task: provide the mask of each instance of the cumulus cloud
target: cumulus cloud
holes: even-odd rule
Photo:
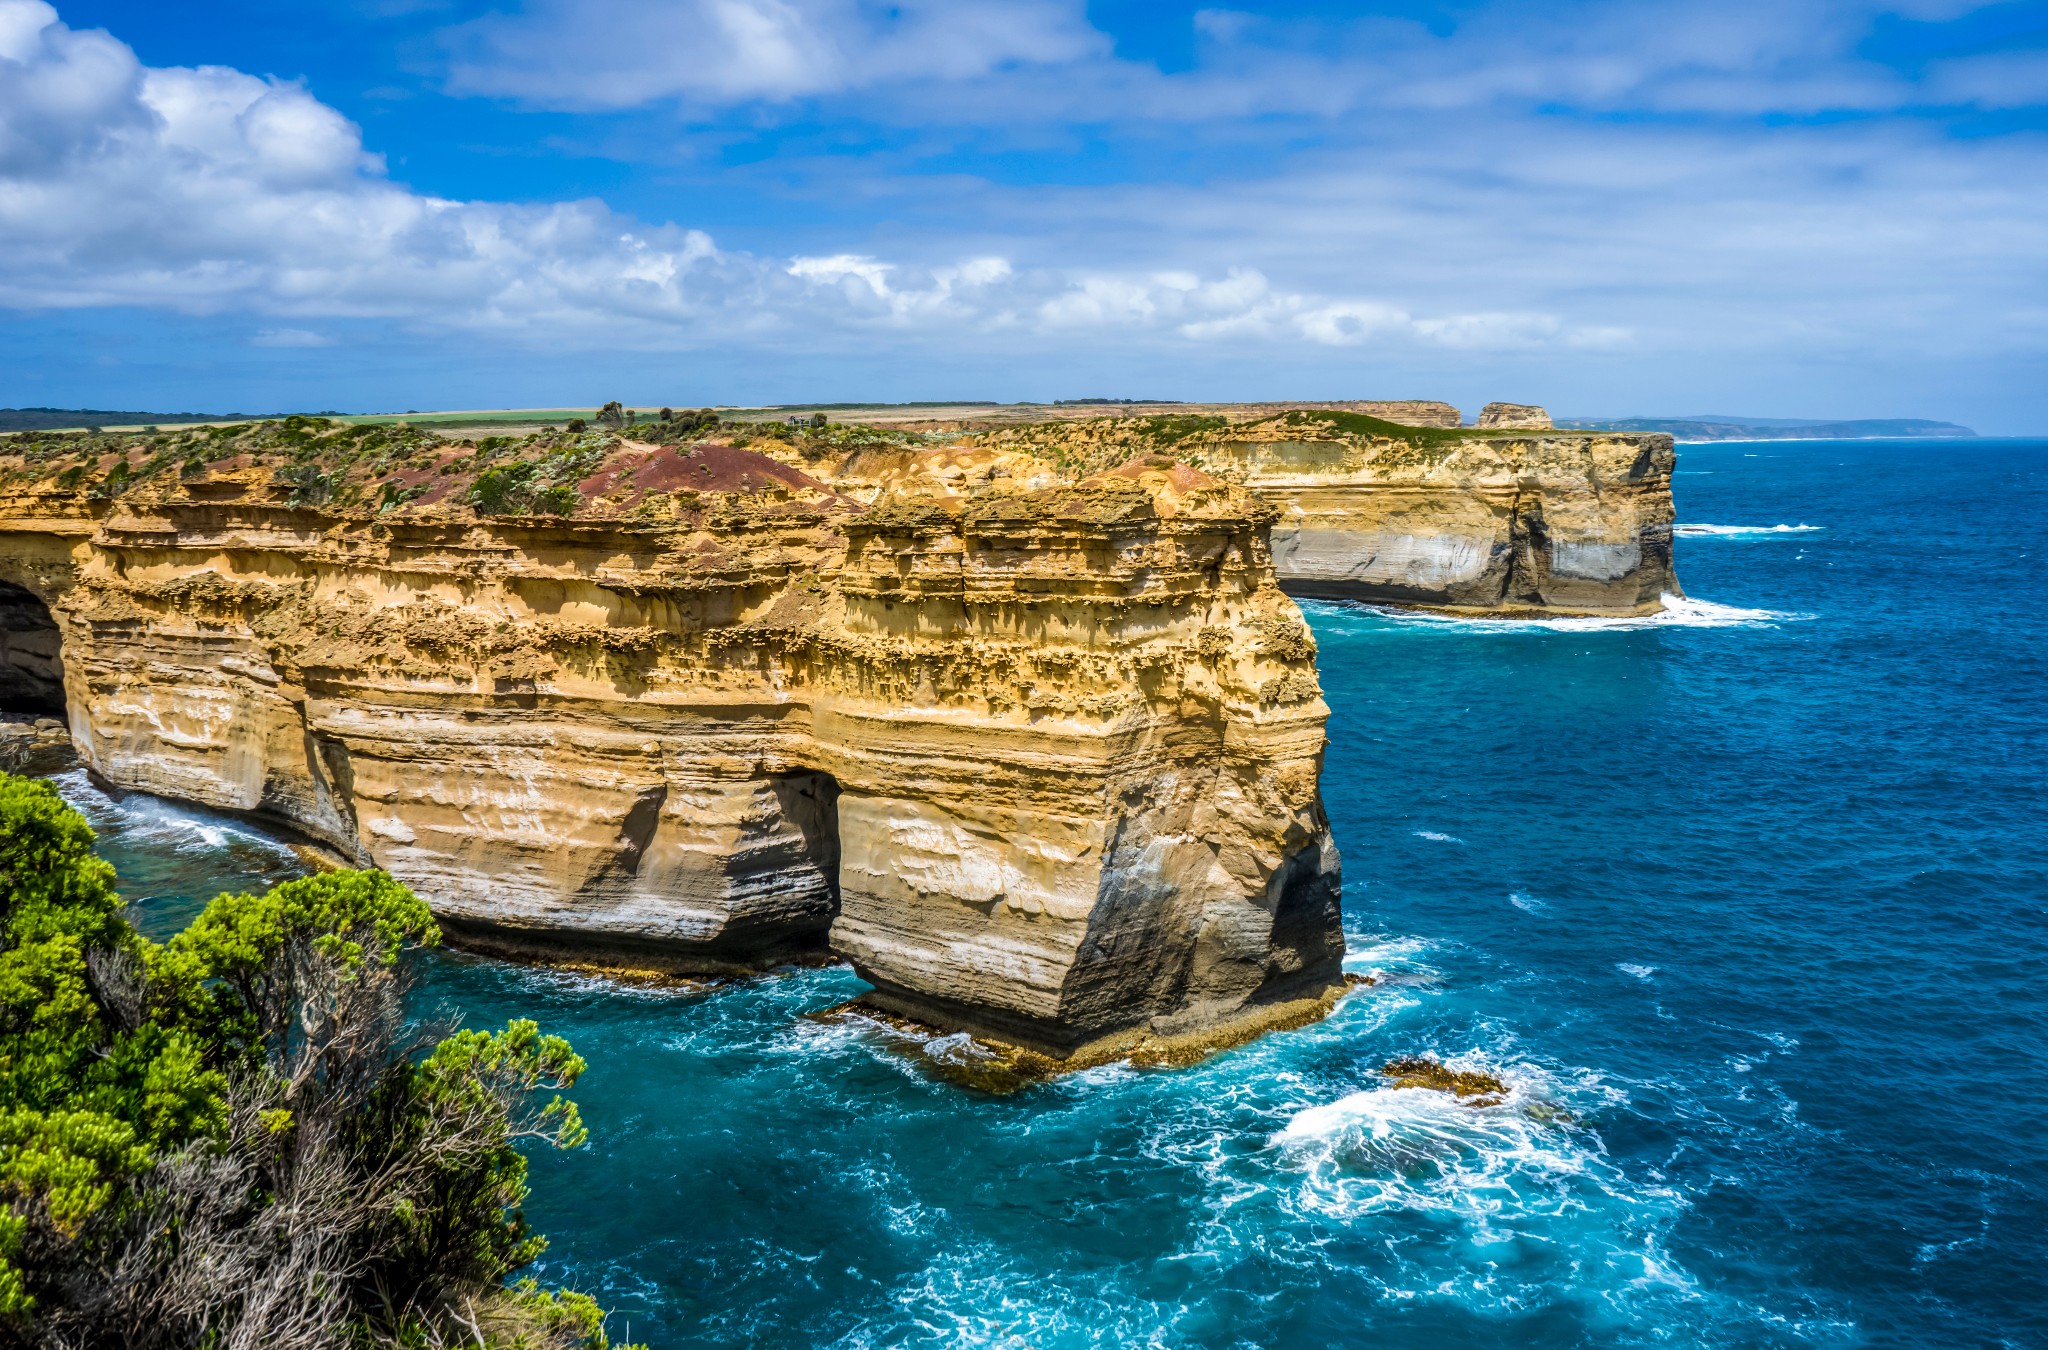
[[[468,323],[572,317],[612,306],[628,314],[685,310],[701,277],[714,295],[733,295],[716,249],[702,233],[623,220],[594,202],[531,207],[447,200],[413,192],[385,178],[381,159],[364,151],[358,129],[302,88],[220,67],[154,69],[141,66],[130,49],[105,32],[73,32],[40,0],[0,0],[0,304],[18,308],[164,304],[201,312],[241,306],[262,312],[446,319]]]
[[[23,309],[134,305],[289,316],[369,318],[490,333],[511,341],[647,344],[808,338],[880,327],[910,332],[1147,333],[1169,341],[1290,340],[1339,346],[1384,341],[1522,345],[1536,332],[1567,341],[1570,325],[1544,315],[1501,328],[1483,315],[1410,315],[1367,299],[1275,291],[1257,270],[1224,268],[1222,276],[1015,265],[1008,257],[981,253],[950,262],[910,263],[851,253],[780,260],[720,249],[706,232],[627,219],[595,201],[532,206],[435,198],[394,183],[353,124],[301,87],[220,67],[150,69],[111,34],[70,30],[42,0],[0,0],[0,305]],[[306,327],[269,327],[252,339],[264,347],[314,346],[327,340]]]

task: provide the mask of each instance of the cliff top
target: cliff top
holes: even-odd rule
[[[1123,520],[1253,509],[1229,488],[1177,457],[1157,454],[1156,438],[1139,435],[1112,442],[1077,472],[1071,455],[1058,465],[1023,451],[953,436],[847,424],[727,423],[707,410],[638,421],[614,406],[596,427],[583,419],[517,436],[457,437],[403,424],[365,425],[301,415],[255,423],[112,433],[31,431],[0,437],[0,492],[71,498],[83,503],[242,502],[315,509],[340,518],[402,520],[526,517],[647,523],[698,515],[712,503],[833,518],[862,511],[878,501],[915,501],[956,517],[969,502],[1034,499],[1045,518]]]
[[[966,442],[987,448],[1034,455],[1068,474],[1096,474],[1136,456],[1165,455],[1203,469],[1225,474],[1236,447],[1313,442],[1375,448],[1380,464],[1435,460],[1462,446],[1528,439],[1533,436],[1585,437],[1586,432],[1554,431],[1535,422],[1540,409],[1527,409],[1522,417],[1496,417],[1480,427],[1410,425],[1347,409],[1294,407],[1272,412],[1162,413],[1034,423],[962,434]],[[1488,405],[1490,410],[1518,405]]]
[[[891,499],[964,499],[1061,491],[1105,498],[1089,509],[1125,519],[1131,492],[1143,488],[1160,518],[1223,504],[1264,446],[1339,446],[1346,461],[1369,459],[1379,469],[1434,471],[1464,446],[1601,433],[1549,429],[1541,408],[1491,404],[1479,427],[1461,427],[1450,405],[1415,402],[1348,405],[1227,405],[1160,411],[1065,407],[1040,420],[925,426],[830,422],[821,414],[798,418],[735,420],[709,409],[642,417],[613,403],[594,416],[515,434],[466,435],[403,423],[364,423],[308,415],[228,425],[158,427],[112,433],[29,431],[0,436],[0,490],[108,500],[257,501],[365,518],[531,517],[655,521],[689,513],[710,497],[838,515]],[[1434,424],[1421,425],[1357,410],[1368,407]]]

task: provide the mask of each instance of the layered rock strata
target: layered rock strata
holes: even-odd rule
[[[830,950],[850,959],[885,1008],[1060,1057],[1292,1019],[1339,988],[1338,863],[1317,792],[1324,718],[1307,627],[1273,578],[1267,507],[1189,470],[1135,468],[1082,481],[884,496],[867,507],[768,457],[725,446],[656,447],[614,438],[563,515],[477,516],[447,484],[474,482],[476,499],[543,479],[476,473],[494,451],[402,446],[377,510],[311,505],[333,482],[217,451],[124,492],[126,451],[94,496],[18,463],[0,517],[8,664],[22,689],[56,675],[80,757],[108,783],[279,821],[419,889],[458,940],[500,953],[690,971],[730,970]]]
[[[1534,433],[1465,439],[1433,447],[1353,438],[1239,443],[1218,457],[1241,468],[1245,482],[1280,514],[1271,538],[1280,582],[1293,595],[1425,606],[1475,613],[1638,614],[1660,610],[1663,596],[1682,594],[1673,567],[1672,443],[1666,436]]]
[[[1249,418],[1175,416],[1008,429],[975,438],[981,450],[1028,457],[1043,466],[1088,466],[1150,448],[1190,458],[1214,473],[1244,485],[1277,512],[1271,541],[1278,580],[1293,595],[1434,607],[1475,614],[1553,613],[1605,615],[1655,612],[1666,594],[1682,594],[1673,569],[1671,476],[1676,456],[1669,435],[1552,431],[1541,408],[1497,404],[1488,406],[1480,428],[1417,427],[1336,411],[1306,409]],[[1026,478],[1035,471],[1020,460],[1001,471]]]
[[[1553,423],[1547,411],[1539,406],[1496,402],[1484,406],[1475,424],[1482,429],[1519,430],[1552,430]]]

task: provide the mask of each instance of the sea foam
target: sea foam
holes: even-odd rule
[[[110,795],[94,784],[85,770],[77,769],[49,779],[60,795],[99,830],[112,826],[129,839],[181,853],[213,852],[232,846],[269,854],[282,863],[297,860],[288,846],[262,831],[200,808],[185,806],[139,792]]]
[[[1824,527],[1801,523],[1757,526],[1704,524],[1679,524],[1674,527],[1674,534],[1685,537],[1760,537],[1821,531]]]
[[[1764,628],[1816,618],[1814,614],[1741,607],[1667,593],[1661,597],[1663,608],[1658,614],[1615,616],[1561,616],[1553,618],[1503,618],[1459,616],[1360,602],[1303,600],[1303,610],[1319,623],[1341,627],[1346,619],[1366,618],[1393,628],[1475,635],[1505,636],[1541,632],[1576,633],[1626,632],[1670,628]]]

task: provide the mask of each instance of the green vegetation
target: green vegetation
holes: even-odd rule
[[[550,450],[535,459],[507,459],[479,473],[467,498],[481,514],[536,514],[565,516],[573,514],[582,501],[577,484],[594,470],[609,445],[603,442],[595,445],[574,445]]]
[[[519,1213],[528,1188],[520,1141],[575,1148],[586,1136],[574,1106],[562,1096],[585,1067],[566,1043],[521,1020],[493,1033],[460,1029],[434,1043],[408,1031],[403,1005],[412,949],[439,941],[431,915],[406,888],[380,872],[335,872],[285,883],[262,895],[220,895],[185,932],[160,945],[134,931],[86,824],[47,783],[0,774],[0,1342],[25,1345],[171,1347],[247,1345],[278,1349],[477,1346],[490,1350],[598,1350],[606,1345],[601,1312],[587,1297],[508,1280],[544,1248]]]
[[[1282,425],[1310,430],[1329,428],[1344,436],[1402,442],[1421,448],[1442,448],[1466,441],[1496,438],[1504,435],[1527,434],[1470,428],[1445,428],[1409,426],[1362,414],[1338,410],[1293,410],[1276,415]]]

